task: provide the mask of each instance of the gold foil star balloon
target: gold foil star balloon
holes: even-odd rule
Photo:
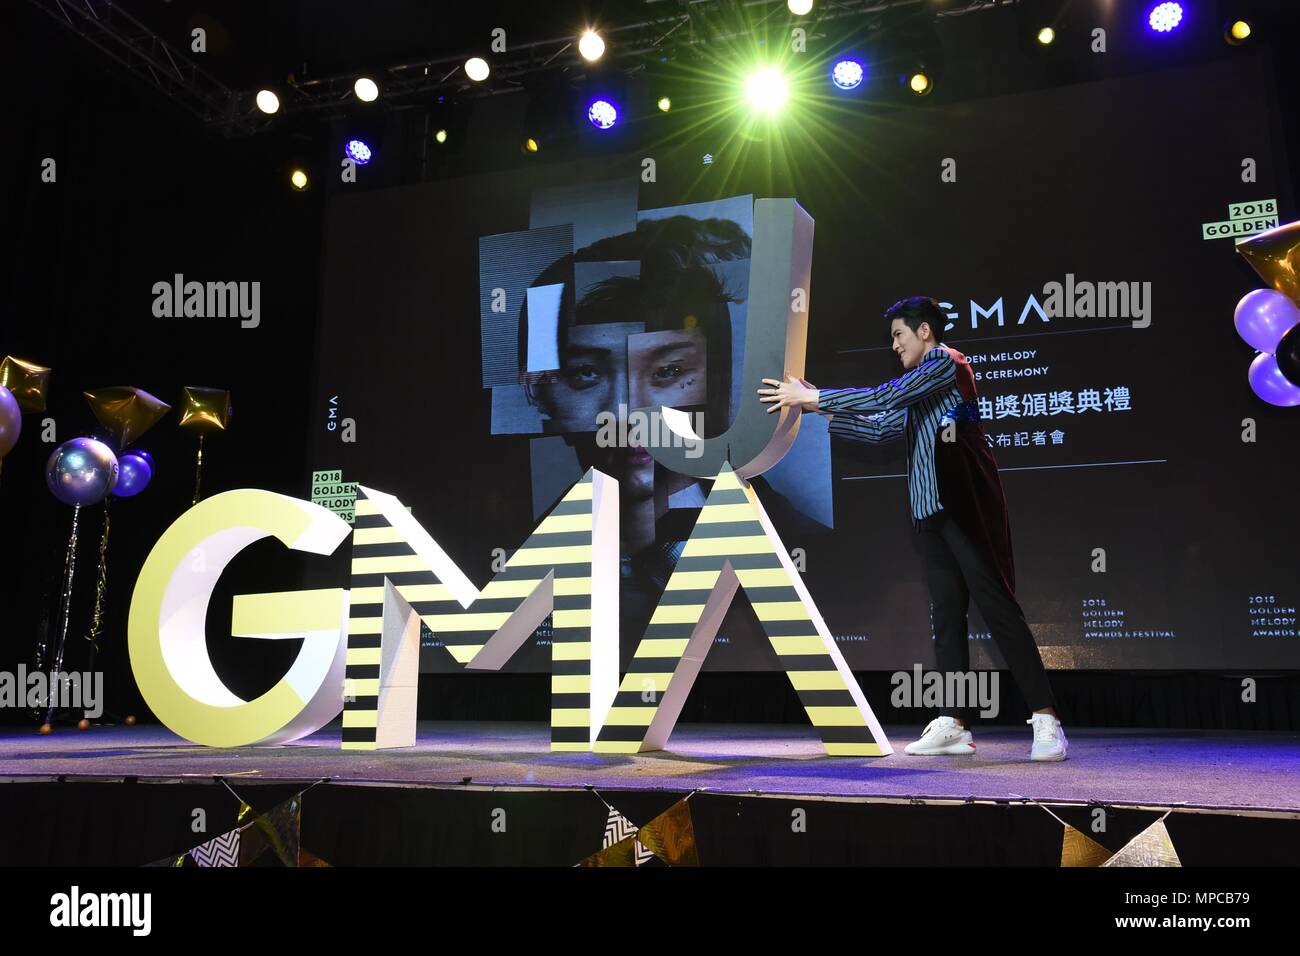
[[[170,406],[149,393],[135,387],[125,386],[114,386],[83,392],[84,396],[98,421],[113,433],[119,449],[124,449],[155,425],[170,410]]]
[[[199,439],[196,464],[196,475],[193,504],[197,504],[200,499],[200,491],[203,456],[203,444],[206,433],[213,431],[225,431],[232,413],[229,390],[188,386],[183,388],[183,403],[180,422],[181,427],[196,433]]]
[[[1236,244],[1236,249],[1271,287],[1287,296],[1300,306],[1300,220],[1268,229]]]
[[[13,356],[6,356],[0,363],[0,384],[11,392],[24,413],[38,413],[46,410],[46,399],[51,369]]]
[[[232,412],[229,391],[219,389],[199,387],[184,387],[180,427],[199,433],[211,431],[225,431]]]

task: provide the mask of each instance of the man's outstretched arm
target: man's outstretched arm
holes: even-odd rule
[[[926,354],[918,365],[897,378],[878,386],[865,388],[834,388],[817,390],[816,406],[817,411],[874,413],[899,411],[927,397],[951,388],[955,382],[956,364],[946,349],[937,348]]]
[[[941,393],[953,387],[956,380],[956,364],[946,349],[936,347],[926,354],[918,365],[897,378],[875,387],[816,389],[803,379],[788,373],[785,380],[763,378],[762,382],[772,388],[757,389],[760,401],[766,404],[769,414],[785,408],[797,408],[802,411],[841,413],[875,413],[898,412],[930,396]]]

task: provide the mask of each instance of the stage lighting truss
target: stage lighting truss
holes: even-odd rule
[[[358,103],[354,90],[357,72],[310,80],[292,79],[278,91],[283,109],[271,116],[260,111],[255,105],[258,88],[233,91],[202,69],[180,48],[170,44],[111,0],[27,0],[35,6],[212,127],[228,136],[250,135],[273,129],[285,113],[328,121],[346,117]],[[581,56],[574,33],[565,30],[548,40],[511,44],[508,51],[487,56],[491,75],[483,82],[470,82],[463,68],[473,51],[413,61],[373,65],[369,72],[387,104],[402,105],[430,101],[439,94],[473,97],[520,90],[525,77],[559,69],[580,76],[592,66]],[[610,69],[640,68],[650,58],[661,60],[717,46],[731,48],[739,34],[731,24],[734,0],[696,0],[689,4],[640,22],[600,27],[607,47],[600,62]],[[816,6],[819,29],[835,22],[894,10],[917,11],[917,0],[847,0]],[[956,8],[939,7],[926,14],[932,19],[998,8],[999,0],[973,0]],[[791,17],[784,0],[751,0],[761,14]]]

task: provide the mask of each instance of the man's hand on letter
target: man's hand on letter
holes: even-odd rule
[[[788,373],[785,381],[764,378],[763,383],[776,387],[756,390],[761,401],[770,405],[766,410],[770,413],[782,408],[791,407],[804,411],[817,411],[819,391],[803,379]]]

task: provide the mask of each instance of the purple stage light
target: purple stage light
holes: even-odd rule
[[[864,69],[860,61],[848,58],[837,61],[834,65],[831,76],[833,84],[840,90],[849,91],[857,88],[862,83],[864,76]]]
[[[597,99],[590,104],[587,114],[588,118],[592,125],[602,130],[607,130],[611,128],[617,123],[618,115],[617,109],[610,101],[603,99]]]
[[[357,139],[350,139],[345,146],[345,154],[351,159],[359,165],[366,165],[372,158],[373,154],[371,148],[363,140]]]
[[[1162,2],[1152,8],[1148,20],[1151,29],[1159,33],[1168,33],[1177,28],[1183,20],[1184,12],[1182,5],[1176,2]]]

